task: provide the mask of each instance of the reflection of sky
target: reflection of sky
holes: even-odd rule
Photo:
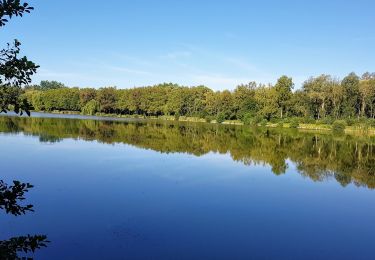
[[[0,138],[2,175],[6,181],[17,179],[36,185],[28,196],[28,202],[34,203],[36,212],[17,218],[1,215],[0,238],[31,233],[46,233],[52,241],[51,246],[38,252],[39,259],[120,258],[124,256],[146,258],[174,258],[177,254],[189,258],[236,257],[288,257],[303,258],[308,251],[312,258],[327,257],[355,257],[358,251],[366,258],[372,254],[372,242],[375,237],[373,191],[351,185],[343,188],[335,181],[315,183],[296,174],[294,164],[288,160],[289,167],[285,175],[275,176],[268,165],[247,166],[232,160],[229,155],[212,153],[199,157],[186,154],[164,154],[150,150],[145,150],[122,144],[112,145],[66,139],[61,142],[52,144],[40,143],[37,137],[1,134]]]

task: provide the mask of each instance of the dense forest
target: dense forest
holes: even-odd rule
[[[290,166],[287,162],[293,162],[297,172],[315,181],[322,181],[333,178],[345,187],[350,183],[375,189],[374,163],[375,157],[375,139],[370,137],[354,138],[347,135],[340,136],[329,134],[302,133],[293,129],[287,130],[259,128],[247,128],[235,126],[208,124],[197,124],[163,121],[139,121],[135,123],[127,122],[92,120],[76,120],[57,118],[0,117],[0,131],[7,133],[22,133],[38,137],[41,142],[58,142],[66,138],[72,138],[90,141],[94,140],[107,144],[123,143],[146,149],[150,149],[164,153],[187,153],[199,156],[212,152],[223,154],[230,154],[233,160],[240,162],[246,165],[268,164],[274,173],[278,175],[285,173]]]
[[[301,89],[295,90],[292,78],[285,76],[280,77],[274,85],[265,85],[254,82],[244,85],[239,85],[232,91],[214,91],[204,86],[186,87],[168,83],[145,87],[139,87],[128,89],[117,89],[113,87],[107,87],[98,89],[90,88],[68,88],[64,84],[54,81],[43,81],[38,85],[29,86],[24,89],[24,95],[35,111],[75,111],[90,115],[101,113],[123,115],[156,116],[166,115],[175,117],[186,116],[203,118],[208,121],[215,120],[220,123],[225,120],[240,120],[245,123],[258,123],[264,120],[268,121],[295,118],[311,122],[315,120],[324,120],[330,124],[336,119],[356,120],[361,118],[374,119],[375,115],[375,73],[365,73],[360,77],[352,72],[340,81],[328,75],[321,75],[317,77],[312,77],[304,82]]]

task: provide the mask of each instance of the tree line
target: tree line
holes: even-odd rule
[[[294,117],[317,120],[369,118],[374,119],[375,115],[375,73],[366,73],[359,77],[355,73],[351,73],[341,80],[325,75],[310,78],[303,83],[302,88],[294,91],[294,84],[292,78],[285,76],[280,77],[274,85],[270,84],[266,85],[253,82],[237,86],[234,90],[215,91],[205,86],[186,87],[170,83],[127,89],[118,89],[114,87],[107,87],[98,89],[90,88],[67,87],[63,84],[55,81],[43,81],[38,85],[29,86],[24,89],[24,95],[35,111],[78,111],[84,114],[91,115],[98,113],[125,115],[156,116],[168,115],[177,117],[182,116],[188,116],[204,118],[211,120],[215,119],[219,122],[226,120],[240,120],[246,123],[263,120],[269,121]]]

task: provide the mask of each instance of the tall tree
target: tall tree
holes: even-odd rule
[[[306,93],[302,90],[298,90],[294,92],[290,101],[290,107],[289,109],[291,113],[291,115],[298,117],[307,117],[311,114],[310,113],[308,106],[307,105],[305,105],[309,103],[309,99]]]
[[[287,107],[292,95],[292,89],[294,88],[294,84],[292,80],[292,78],[290,78],[284,75],[285,76],[280,77],[277,82],[275,86],[276,94],[276,100],[280,113],[280,118],[283,118],[284,114],[287,109]]]
[[[352,117],[359,116],[360,114],[360,103],[359,82],[359,77],[353,72],[352,72],[342,80],[341,84],[343,88],[344,95],[343,106],[343,110],[344,116],[348,117]]]
[[[57,89],[63,88],[67,87],[62,83],[57,81],[51,81],[43,80],[45,81],[41,81],[39,86],[39,90],[46,91],[46,90]]]
[[[326,116],[328,112],[328,104],[331,91],[332,93],[333,82],[332,78],[328,75],[323,74],[317,77],[313,77],[303,83],[303,89],[307,96],[309,100],[310,107],[311,113],[315,118],[319,119]]]
[[[374,113],[375,91],[375,74],[373,73],[371,74],[367,72],[367,73],[363,74],[362,78],[359,84],[359,89],[361,104],[361,108],[360,115],[363,117],[367,116],[372,118],[374,117]]]
[[[98,92],[98,101],[103,112],[107,113],[111,113],[115,111],[116,107],[116,102],[117,98],[116,93],[116,88],[112,87],[108,87],[104,88],[101,88]]]
[[[82,88],[84,89],[80,89],[79,93],[80,105],[81,107],[85,106],[88,102],[96,98],[96,90],[92,88]]]
[[[278,98],[278,94],[276,91],[275,87],[274,87],[270,85],[266,86],[262,85],[261,84],[255,93],[255,99],[257,103],[257,110],[259,115],[269,120],[272,118],[277,117],[277,115],[279,111]]]
[[[233,104],[234,108],[233,108],[237,118],[242,119],[246,113],[254,116],[256,112],[256,106],[255,93],[257,86],[256,82],[250,82],[249,84],[237,86],[233,94]]]

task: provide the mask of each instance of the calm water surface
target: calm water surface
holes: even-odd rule
[[[0,142],[1,178],[9,182],[15,179],[31,183],[35,186],[27,196],[27,201],[34,204],[35,212],[17,218],[0,212],[0,240],[27,234],[47,234],[51,244],[34,255],[36,259],[320,259],[374,259],[375,219],[375,140],[371,138],[305,133],[294,131],[258,129],[200,124],[178,124],[173,122],[115,121],[52,118],[35,113],[33,118],[0,116]]]

